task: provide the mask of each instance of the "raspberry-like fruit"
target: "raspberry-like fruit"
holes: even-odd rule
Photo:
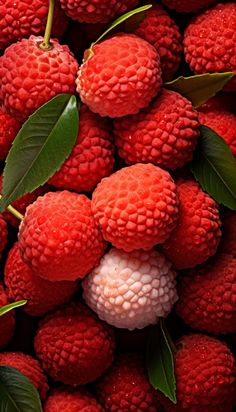
[[[21,126],[20,122],[10,115],[2,111],[1,107],[0,109],[0,160],[4,160],[6,157],[11,147],[11,145],[17,134]]]
[[[229,255],[219,254],[214,261],[207,264],[201,268],[189,271],[187,275],[181,277],[178,286],[179,296],[179,300],[176,308],[178,315],[182,317],[184,321],[192,327],[206,332],[215,334],[228,333],[236,333],[236,258]]]
[[[28,206],[24,219],[20,226],[19,235],[19,246],[23,260],[35,271],[37,275],[51,281],[68,280],[73,280],[84,277],[98,263],[104,252],[105,246],[102,236],[93,216],[91,208],[91,202],[86,196],[66,191],[60,192],[48,192],[43,196],[38,198],[32,205]]]
[[[63,281],[59,282],[51,282],[37,276],[37,273],[34,273],[30,267],[24,263],[21,257],[18,245],[16,243],[9,252],[4,272],[4,281],[7,287],[8,298],[12,301],[16,301],[26,299],[28,303],[22,308],[25,312],[33,316],[41,316],[50,311],[54,310],[61,305],[71,300],[78,289],[78,286],[76,282]]]
[[[235,43],[236,45],[236,3],[228,2],[224,4],[220,3],[196,17],[192,20],[185,31],[184,40],[184,48],[186,61],[189,63],[191,70],[196,74],[220,72],[234,72],[236,75]],[[234,76],[227,85],[228,90],[236,91],[236,76]]]
[[[236,383],[235,376],[235,364],[233,355],[225,344],[217,339],[199,334],[193,334],[182,337],[177,343],[177,350],[174,354],[175,372],[177,388],[177,404],[175,405],[168,400],[164,395],[158,394],[166,412],[232,412],[234,404]]]
[[[180,201],[179,210],[179,217],[178,224],[162,247],[165,254],[171,261],[176,269],[192,268],[206,260],[216,252],[221,236],[219,210],[218,205],[208,194],[204,193],[197,182],[191,179],[179,179],[176,183]]]
[[[118,148],[118,152],[121,158],[128,164],[133,164],[138,162],[155,164],[166,169],[173,170],[182,166],[192,159],[193,153],[197,143],[199,134],[199,127],[198,114],[194,109],[191,102],[176,92],[163,89],[161,93],[151,105],[134,115],[115,120],[115,142]]]
[[[82,105],[80,112],[80,117],[79,132],[77,141],[69,157],[64,163],[61,168],[48,182],[55,186],[55,187],[74,190],[78,192],[85,191],[92,191],[102,178],[110,175],[112,171],[114,163],[114,151],[112,131],[111,126],[107,119],[102,118],[88,109],[85,105]]]
[[[69,49],[66,45],[60,45],[56,39],[51,40],[51,50],[42,50],[39,46],[43,41],[43,37],[37,37],[32,35],[29,39],[24,39],[8,47],[0,59],[0,98],[6,111],[18,120],[23,121],[38,108],[53,97],[61,93],[75,93],[75,79],[78,68],[78,64]]]
[[[146,17],[142,21],[134,33],[147,41],[156,48],[160,56],[162,75],[163,81],[170,81],[173,77],[180,64],[182,51],[182,40],[179,28],[174,21],[161,5],[156,5],[146,12]]]
[[[128,252],[137,249],[150,249],[156,244],[164,242],[170,235],[177,223],[178,215],[178,198],[176,192],[176,187],[169,173],[151,164],[137,164],[132,166],[121,169],[103,180],[99,183],[92,196],[92,209],[96,220],[100,225],[104,238],[112,243],[113,246],[120,248]]]
[[[104,411],[101,405],[97,402],[96,398],[89,393],[83,390],[84,389],[76,390],[66,387],[61,387],[53,390],[50,394],[45,403],[44,408],[44,412],[57,412],[61,411],[68,412],[102,412]]]
[[[0,350],[4,349],[8,344],[13,336],[14,333],[15,321],[14,311],[11,311],[6,314],[0,317],[0,332],[1,330],[0,339]],[[10,303],[7,295],[1,283],[0,284],[0,308]]]
[[[220,252],[232,255],[236,258],[236,213],[232,211],[226,211],[222,216],[222,236],[221,241],[219,247]]]
[[[84,293],[83,296],[87,304],[98,314],[99,318],[119,328],[127,328],[131,330],[137,328],[141,329],[151,324],[156,324],[160,317],[166,317],[170,312],[174,304],[177,300],[176,284],[175,283],[176,273],[171,269],[171,265],[164,256],[154,250],[147,251],[147,252],[140,250],[129,253],[116,249],[111,249],[103,258],[98,266],[84,279],[83,284]]]
[[[82,385],[95,380],[110,366],[113,360],[113,355],[115,343],[113,331],[111,327],[99,320],[95,314],[85,307],[78,303],[76,303],[59,310],[53,314],[47,316],[40,324],[35,340],[35,348],[37,356],[41,361],[44,369],[54,380],[74,386]]]
[[[8,234],[7,225],[5,221],[2,216],[1,214],[0,217],[0,257],[7,243],[7,238]]]
[[[160,58],[155,48],[150,44],[136,35],[135,34],[118,34],[94,46],[92,56],[86,51],[83,64],[80,67],[77,80],[77,90],[80,94],[81,99],[93,112],[98,113],[102,116],[108,116],[114,118],[136,113],[142,108],[147,106],[152,99],[159,92],[161,84],[161,79]]]
[[[47,379],[38,361],[31,356],[20,352],[4,352],[0,354],[0,365],[9,366],[18,370],[29,379],[39,392],[41,399],[45,400],[48,389]]]
[[[200,11],[201,9],[206,8],[214,4],[218,0],[162,0],[163,4],[167,6],[168,8],[173,9],[180,13],[196,13]]]

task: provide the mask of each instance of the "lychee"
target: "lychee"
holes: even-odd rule
[[[84,277],[97,264],[104,253],[105,245],[100,231],[94,219],[91,208],[91,201],[86,196],[66,191],[60,192],[48,192],[43,196],[38,197],[34,203],[27,207],[25,217],[20,226],[19,233],[19,247],[23,260],[35,271],[37,275],[51,281],[68,280],[73,280]]]
[[[98,185],[93,193],[92,200],[92,209],[96,220],[99,224],[104,238],[112,243],[113,246],[120,248],[126,251],[131,251],[137,249],[150,249],[156,244],[164,242],[170,235],[177,223],[178,215],[178,198],[176,192],[176,187],[169,173],[156,166],[149,164],[136,164],[132,166],[124,168],[103,179]]]
[[[68,387],[59,387],[59,388],[52,390],[44,405],[44,412],[57,412],[61,411],[68,412],[103,412],[102,406],[97,402],[96,398],[89,393],[82,389],[78,390],[75,390]]]
[[[4,160],[6,157],[10,149],[11,145],[17,134],[21,126],[20,122],[10,115],[6,113],[0,108],[0,160]]]
[[[128,164],[133,164],[138,162],[155,164],[165,169],[173,170],[182,166],[191,160],[198,140],[199,132],[198,125],[199,127],[198,114],[194,109],[191,102],[176,92],[163,89],[161,93],[147,108],[140,111],[138,114],[115,120],[114,124],[115,142],[118,148],[118,152],[121,158]]]
[[[221,241],[219,247],[220,252],[232,255],[236,258],[236,213],[232,211],[226,210],[222,215],[222,236]]]
[[[81,99],[93,112],[98,113],[102,116],[108,116],[114,118],[136,113],[142,108],[147,106],[152,99],[159,92],[161,84],[161,79],[160,58],[155,48],[147,42],[136,35],[121,33],[107,39],[93,46],[92,56],[88,51],[85,52],[84,61],[79,70],[76,82],[77,86],[77,90],[80,94]]]
[[[41,322],[35,340],[35,349],[37,356],[41,361],[44,369],[54,380],[74,386],[82,385],[95,380],[110,366],[113,360],[114,344],[114,336],[112,328],[97,318],[97,316],[88,309],[80,304],[76,303],[47,316]]]
[[[4,315],[0,316],[0,332],[1,330],[0,339],[0,350],[4,349],[8,344],[13,336],[14,332],[15,320],[14,311],[10,311]],[[4,289],[2,284],[0,282],[0,309],[4,306],[10,303],[7,295]]]
[[[0,217],[0,257],[7,243],[7,238],[8,234],[7,225],[5,221],[2,216],[1,214]]]
[[[200,11],[201,9],[206,8],[212,5],[218,1],[216,0],[162,0],[163,4],[167,6],[168,8],[176,10],[179,13],[196,13]]]

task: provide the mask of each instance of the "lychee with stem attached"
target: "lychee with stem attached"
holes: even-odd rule
[[[11,147],[11,145],[17,134],[21,126],[21,123],[16,119],[10,115],[6,113],[0,108],[0,160],[4,160],[6,157]]]
[[[77,390],[67,387],[58,387],[60,388],[53,389],[50,393],[44,405],[44,412],[56,412],[60,411],[69,412],[102,412],[104,411],[102,407],[93,395],[83,389]]]
[[[0,350],[4,349],[8,344],[13,336],[14,332],[15,322],[15,318],[14,311],[10,311],[4,315],[0,316],[0,328],[1,332],[0,337]],[[10,303],[10,302],[6,293],[3,287],[2,283],[0,283],[0,309]]]

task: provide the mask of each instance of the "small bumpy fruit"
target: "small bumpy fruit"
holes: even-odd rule
[[[43,50],[39,47],[43,41],[43,37],[31,35],[29,39],[24,39],[8,47],[0,59],[0,99],[5,110],[14,117],[21,121],[25,121],[30,114],[43,104],[55,96],[61,93],[75,93],[75,79],[78,68],[78,64],[69,49],[66,45],[60,45],[56,39],[51,40],[51,50]]]
[[[236,213],[232,211],[226,211],[222,216],[222,236],[221,241],[219,247],[220,252],[232,255],[236,258]]]
[[[103,258],[98,266],[84,279],[83,284],[84,293],[83,296],[87,304],[98,314],[99,318],[119,328],[127,328],[131,330],[137,328],[141,329],[151,324],[156,324],[160,317],[166,317],[170,312],[174,304],[177,300],[177,295],[175,283],[176,273],[171,269],[171,265],[164,256],[154,250],[148,251],[147,252],[140,250],[129,253],[116,249],[111,249]]]
[[[117,16],[124,13],[129,10],[133,8],[138,4],[138,0],[127,0],[123,1],[111,0],[61,0],[61,5],[66,14],[72,19],[76,20],[80,22],[91,23],[106,23],[110,21]]]
[[[28,378],[36,388],[39,392],[41,399],[45,400],[48,389],[47,379],[38,361],[31,356],[27,354],[20,352],[4,352],[0,354],[0,365],[9,366],[18,370]]]
[[[84,277],[98,263],[104,252],[105,244],[91,211],[91,202],[86,196],[66,191],[60,192],[48,192],[43,196],[38,198],[32,205],[28,206],[24,219],[20,226],[19,235],[19,246],[23,260],[35,271],[37,275],[51,281],[64,280],[73,280]]]
[[[146,108],[134,115],[115,120],[114,125],[115,141],[120,156],[128,164],[133,164],[138,162],[154,164],[168,170],[173,170],[181,167],[192,159],[193,153],[197,143],[199,134],[199,127],[198,114],[194,109],[191,102],[176,92],[163,89],[158,97]]]
[[[57,412],[61,411],[68,412],[103,412],[102,406],[97,402],[96,398],[89,393],[82,389],[76,390],[66,387],[59,387],[59,388],[52,390],[44,405],[44,412]]]
[[[178,285],[179,299],[176,308],[178,315],[188,324],[193,328],[215,334],[230,333],[236,333],[236,327],[236,258],[230,255],[219,254],[214,261],[209,263],[201,268],[190,271],[185,275],[181,277]]]
[[[77,302],[48,316],[41,321],[35,340],[35,349],[37,356],[42,363],[44,369],[54,380],[74,386],[82,385],[95,380],[104,373],[104,371],[112,364],[115,343],[114,338],[114,334],[112,328],[97,318],[97,316],[88,309]]]
[[[0,160],[4,160],[6,157],[10,149],[11,145],[19,130],[21,126],[21,123],[9,114],[3,112],[1,108],[0,109]]]
[[[8,234],[7,225],[5,221],[2,216],[1,214],[0,217],[0,257],[7,243],[7,238]]]
[[[156,48],[160,56],[162,75],[163,81],[170,81],[173,77],[180,64],[182,51],[182,40],[179,28],[174,21],[161,5],[156,5],[146,12],[146,17],[142,21],[134,33],[147,41]]]
[[[0,317],[0,328],[1,332],[0,337],[0,350],[4,349],[8,344],[13,336],[14,333],[15,321],[14,311],[11,311],[6,314]],[[7,295],[1,283],[0,284],[0,308],[10,303]]]
[[[96,386],[98,396],[107,411],[124,412],[158,412],[160,411],[156,397],[156,392],[149,382],[142,358],[138,354],[127,354],[119,355],[113,365],[105,376],[100,379]]]
[[[7,292],[10,300],[15,301],[27,299],[27,304],[22,308],[25,312],[33,316],[41,316],[67,302],[72,298],[78,289],[78,286],[76,282],[63,281],[59,282],[51,282],[37,276],[37,273],[34,273],[30,267],[24,263],[21,257],[18,245],[16,243],[9,252],[4,272],[4,281],[7,287]]]
[[[176,269],[192,268],[206,260],[216,252],[221,236],[219,211],[219,207],[216,203],[208,194],[204,193],[197,182],[191,179],[179,179],[176,183],[180,201],[179,210],[179,217],[177,225],[167,240],[162,246],[163,251],[173,264]]]
[[[132,34],[128,34],[120,33],[94,46],[92,54],[86,51],[84,61],[79,70],[77,81],[77,90],[80,94],[81,99],[93,112],[98,113],[102,116],[108,116],[114,118],[136,113],[142,108],[148,105],[152,98],[156,96],[160,89],[161,83],[161,79],[160,58],[155,48],[147,42],[139,37]]]
[[[170,235],[177,223],[178,215],[178,198],[176,192],[176,187],[169,173],[151,164],[137,164],[132,166],[124,168],[105,178],[99,183],[92,196],[92,209],[96,220],[100,226],[104,238],[112,243],[113,246],[120,248],[128,252],[137,249],[150,249],[156,244],[164,242]]]
[[[232,72],[236,73],[235,44],[236,44],[236,3],[228,2],[224,4],[220,3],[196,17],[191,21],[186,30],[184,36],[184,48],[186,61],[189,63],[191,70],[196,74],[220,72]],[[227,85],[228,90],[236,91],[236,76],[234,76]]]
[[[92,112],[83,104],[80,110],[79,132],[76,143],[70,155],[61,168],[48,182],[55,186],[55,187],[74,190],[78,192],[85,191],[92,191],[102,178],[110,175],[112,171],[114,163],[114,149],[112,131],[111,126],[107,119],[102,118],[98,115]]]
[[[175,405],[168,400],[164,395],[158,394],[166,412],[232,412],[234,404],[236,383],[235,376],[235,363],[233,355],[225,344],[217,339],[199,334],[193,334],[182,337],[177,343],[177,350],[174,354],[175,371],[177,390],[177,404]]]
[[[200,10],[204,8],[206,8],[214,4],[218,0],[162,0],[163,4],[170,8],[175,10],[180,13],[196,13]]]

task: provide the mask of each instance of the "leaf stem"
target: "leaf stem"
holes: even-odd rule
[[[7,208],[8,211],[12,214],[18,219],[22,221],[23,221],[24,217],[24,215],[23,215],[12,206],[10,204]]]
[[[52,28],[53,22],[54,10],[54,6],[55,0],[50,0],[49,5],[49,9],[48,11],[47,22],[44,36],[44,40],[43,43],[40,44],[39,47],[44,50],[49,50],[53,47],[52,46],[50,42]]]

